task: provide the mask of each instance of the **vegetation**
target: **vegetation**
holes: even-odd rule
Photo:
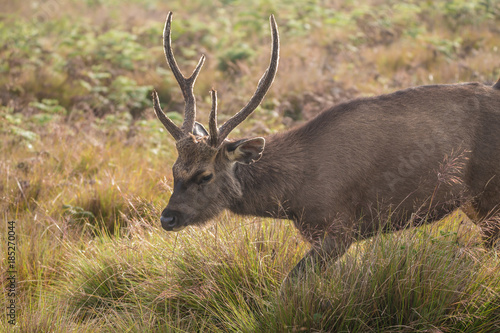
[[[492,0],[384,1],[373,0],[327,1],[253,0],[185,1],[47,0],[42,2],[3,0],[0,16],[0,207],[2,211],[0,277],[0,332],[191,332],[195,331],[280,332],[500,332],[500,261],[497,251],[486,251],[481,245],[478,230],[458,212],[435,226],[384,235],[356,244],[341,260],[328,266],[325,272],[311,272],[306,280],[280,293],[281,281],[308,248],[288,221],[237,217],[227,212],[204,228],[190,228],[177,234],[164,232],[159,225],[159,214],[167,202],[172,184],[170,167],[176,154],[172,140],[152,114],[150,93],[155,86],[165,109],[174,120],[181,121],[182,97],[162,55],[161,34],[167,11],[174,11],[173,32],[175,56],[186,73],[194,67],[201,52],[208,56],[195,88],[200,120],[206,123],[210,106],[209,89],[213,86],[218,89],[222,122],[247,101],[268,61],[270,40],[267,17],[274,12],[280,29],[282,54],[277,78],[263,105],[232,136],[277,132],[314,116],[325,107],[354,97],[384,93],[415,85],[464,81],[495,82],[500,75],[500,2]],[[7,296],[9,276],[8,232],[14,224],[17,244],[15,254],[16,297]],[[16,325],[9,324],[5,309],[13,298],[16,302]]]

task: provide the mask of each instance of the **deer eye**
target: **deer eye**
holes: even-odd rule
[[[209,182],[213,177],[213,174],[210,174],[206,175],[200,178],[200,179],[198,183],[198,184],[202,185],[200,184],[205,184]]]

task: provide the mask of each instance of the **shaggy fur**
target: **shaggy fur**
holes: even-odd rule
[[[379,230],[389,231],[438,220],[460,206],[472,220],[483,228],[486,243],[492,247],[499,236],[499,224],[490,222],[497,219],[500,200],[500,80],[492,87],[476,83],[424,86],[412,88],[381,96],[354,100],[331,108],[298,128],[264,138],[250,140],[226,141],[218,148],[210,147],[206,138],[192,135],[177,143],[179,157],[173,168],[175,186],[172,196],[163,216],[175,215],[180,226],[205,222],[226,208],[238,214],[291,219],[304,237],[312,244],[312,249],[292,271],[292,275],[299,275],[309,258],[316,264],[341,256],[354,241],[371,236]]]

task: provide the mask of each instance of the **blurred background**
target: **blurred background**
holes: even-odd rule
[[[301,1],[231,0],[207,2],[195,0],[187,2],[178,1],[114,0],[77,1],[69,0],[23,1],[4,0],[1,5],[1,75],[0,79],[2,114],[21,114],[49,123],[49,117],[41,117],[43,113],[58,114],[76,121],[82,118],[96,117],[102,119],[111,116],[119,118],[125,126],[137,120],[150,118],[150,92],[155,86],[167,111],[181,111],[183,101],[163,56],[161,36],[166,12],[173,11],[173,45],[177,60],[185,73],[190,74],[202,52],[209,58],[194,88],[200,104],[200,119],[207,118],[209,89],[215,87],[219,93],[223,119],[236,111],[251,95],[261,74],[267,66],[270,50],[269,14],[275,13],[280,30],[282,51],[279,72],[275,83],[254,121],[263,130],[279,125],[285,116],[285,122],[307,120],[326,107],[353,97],[380,94],[415,85],[467,81],[494,82],[499,76],[499,32],[500,2],[491,0],[403,1],[336,1],[317,0]]]

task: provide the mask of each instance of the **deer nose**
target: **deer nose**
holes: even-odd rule
[[[163,229],[167,231],[177,231],[183,229],[183,226],[180,225],[180,220],[178,216],[179,214],[176,212],[168,210],[163,210],[161,218],[160,216],[160,221]]]
[[[165,229],[169,228],[173,228],[175,226],[176,220],[175,216],[169,216],[167,217],[161,216],[160,220],[163,228]]]

